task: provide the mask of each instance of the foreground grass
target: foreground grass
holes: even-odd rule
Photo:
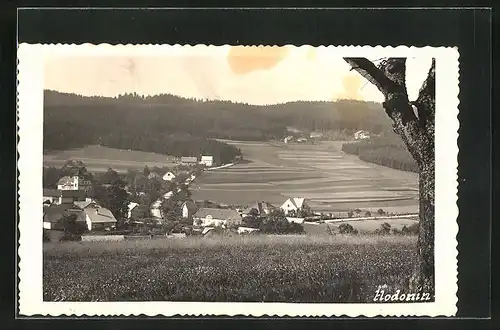
[[[223,239],[163,239],[117,242],[87,242],[49,243],[44,245],[44,258],[43,285],[45,301],[163,301],[229,301],[326,302],[370,302],[378,285],[386,284],[391,288],[403,288],[414,266],[416,241],[414,237],[339,236],[323,237],[306,237],[249,236]]]

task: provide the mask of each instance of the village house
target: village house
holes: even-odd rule
[[[293,140],[293,136],[288,136],[284,138],[284,143],[288,143],[292,141]]]
[[[85,224],[85,215],[82,209],[76,205],[72,203],[64,203],[57,205],[55,204],[45,207],[43,211],[43,228],[50,230],[64,230],[64,226],[61,222],[64,216],[68,216],[73,214],[76,215],[76,222],[81,222],[79,223]]]
[[[88,231],[96,230],[108,230],[116,227],[116,223],[117,221],[111,211],[106,208],[100,206],[96,204],[92,204],[82,210],[85,214],[85,219],[87,226]]]
[[[184,165],[190,166],[194,166],[198,165],[198,161],[197,157],[181,157],[181,163]]]
[[[242,210],[241,215],[244,217],[249,215],[252,209],[254,209],[257,211],[257,215],[260,216],[264,216],[269,214],[274,210],[278,208],[267,202],[263,201],[259,201],[255,203]]]
[[[186,200],[188,201],[181,202],[180,205],[180,209],[182,214],[182,218],[187,219],[192,219],[193,216],[196,212],[198,208],[194,202],[190,200]]]
[[[153,218],[162,219],[163,217],[161,206],[162,208],[162,201],[160,200],[158,200],[151,204],[150,211],[150,213]]]
[[[354,133],[354,139],[356,140],[360,140],[369,139],[370,137],[370,133],[368,131],[362,130],[360,130]]]
[[[171,172],[167,172],[167,173],[163,175],[163,180],[166,181],[172,181],[177,177]]]
[[[226,227],[232,225],[236,225],[241,224],[242,220],[241,216],[237,211],[229,209],[205,208],[200,208],[193,216],[193,224],[206,227],[207,226],[222,226]]]
[[[139,204],[134,202],[129,202],[127,206],[128,206],[128,208],[127,219],[131,219],[132,211],[132,210],[138,206],[139,206]]]
[[[201,159],[200,164],[205,166],[209,167],[213,166],[213,156],[202,156]]]
[[[306,205],[305,198],[294,197],[288,199],[284,202],[280,208],[284,211],[285,215],[287,215],[292,211],[298,212],[299,210],[303,209]]]
[[[61,204],[72,203],[78,201],[86,201],[86,196],[85,191],[81,190],[65,190],[47,189],[43,189],[43,203],[46,204],[57,204],[57,205]]]
[[[57,187],[58,190],[89,190],[93,184],[89,181],[83,179],[78,176],[63,176],[58,180]]]

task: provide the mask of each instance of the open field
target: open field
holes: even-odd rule
[[[344,236],[340,235],[324,237],[292,236],[257,236],[209,239],[205,238],[167,239],[98,243],[90,242],[44,243],[43,283],[44,301],[53,301],[233,301],[320,302],[368,302],[372,300],[378,285],[386,284],[391,288],[404,288],[414,266],[416,247],[416,237]]]
[[[287,197],[304,197],[310,200],[310,205],[316,212],[345,212],[358,208],[364,211],[376,212],[380,208],[391,213],[418,213],[418,174],[396,170],[361,161],[356,156],[346,155],[341,150],[341,142],[334,141],[311,145],[305,145],[263,142],[225,141],[241,149],[245,161],[232,167],[204,173],[192,186],[193,198],[200,200],[211,200],[222,203],[246,205],[261,199],[280,206]]]
[[[66,161],[72,159],[83,161],[89,171],[94,172],[106,171],[110,167],[119,172],[125,172],[129,169],[143,169],[146,165],[151,168],[155,166],[162,167],[174,166],[173,157],[154,153],[138,151],[117,149],[94,145],[82,148],[59,151],[52,151],[44,154],[43,162],[44,166],[54,166],[59,167],[63,166]]]

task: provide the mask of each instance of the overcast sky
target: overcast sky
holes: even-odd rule
[[[134,92],[145,95],[165,93],[202,99],[219,99],[256,104],[270,104],[300,100],[320,100],[355,99],[382,102],[382,94],[354,71],[349,71],[350,67],[333,48],[293,47],[239,47],[223,46],[219,47],[184,47],[159,55],[153,55],[122,52],[112,54],[94,53],[51,54],[45,57],[45,88],[65,92],[75,93],[88,96],[94,95],[111,96]],[[415,99],[419,88],[430,66],[430,58],[409,58],[407,62],[407,85],[410,99]]]

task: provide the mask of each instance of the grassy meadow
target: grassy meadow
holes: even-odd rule
[[[288,302],[368,302],[372,300],[378,285],[387,284],[389,288],[404,288],[414,266],[416,247],[416,237],[404,236],[371,236],[367,235],[347,236],[340,235],[317,237],[300,235],[294,236],[255,235],[218,238],[157,239],[115,242],[82,242],[44,243],[43,290],[44,301],[169,301]]]
[[[63,166],[66,161],[71,159],[83,161],[88,171],[93,172],[104,172],[110,167],[119,172],[125,172],[129,169],[143,169],[146,165],[151,168],[156,166],[161,167],[175,166],[174,157],[155,153],[132,150],[124,150],[95,145],[90,145],[82,148],[78,148],[66,150],[58,150],[47,152],[43,157],[43,162],[44,166],[52,166],[59,167]]]

